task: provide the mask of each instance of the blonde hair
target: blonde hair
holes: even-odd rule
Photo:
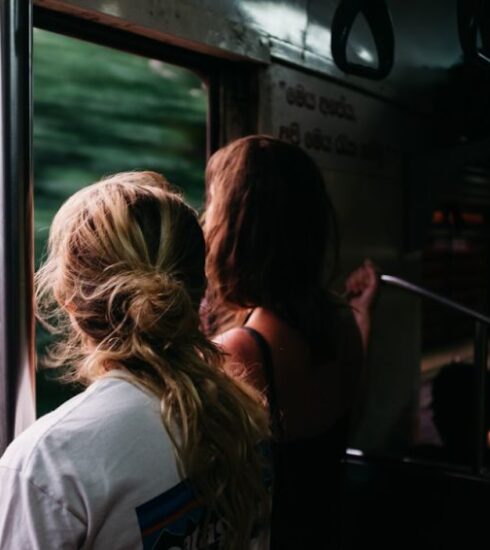
[[[232,380],[224,371],[222,354],[202,333],[199,326],[198,305],[205,287],[204,264],[204,240],[195,213],[171,188],[163,177],[153,172],[130,172],[115,175],[81,190],[71,197],[56,214],[50,232],[47,259],[36,275],[36,293],[39,318],[54,330],[68,335],[50,352],[50,366],[71,365],[66,378],[87,384],[103,376],[113,368],[121,369],[127,378],[142,385],[160,398],[162,420],[174,446],[181,475],[188,477],[210,516],[215,513],[226,525],[227,548],[246,548],[254,523],[268,520],[268,498],[263,482],[263,462],[259,444],[268,436],[267,419],[254,390]]]

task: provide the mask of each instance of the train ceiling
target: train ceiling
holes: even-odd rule
[[[354,85],[414,106],[414,97],[419,108],[430,108],[430,91],[446,80],[448,69],[462,62],[462,51],[458,34],[457,11],[457,0],[385,0],[391,15],[395,39],[394,64],[389,76],[381,81],[371,81],[353,76],[346,76]],[[307,66],[313,70],[323,72],[337,78],[346,79],[345,75],[334,63],[331,53],[331,39],[332,21],[340,0],[206,0],[196,1],[196,5],[225,14],[227,18],[246,27],[251,27],[267,38],[272,56]],[[349,58],[365,65],[374,67],[377,63],[376,49],[368,26],[361,15],[354,23],[347,48]]]
[[[487,90],[488,72],[478,66],[473,70],[468,62],[463,63],[463,54],[458,31],[458,8],[490,4],[490,0],[139,0],[33,0],[37,5],[104,22],[208,53],[225,57],[236,57],[267,63],[272,57],[341,80],[346,83],[403,105],[411,110],[429,114],[439,105],[459,105],[463,102],[477,106],[476,113],[480,113],[481,89]],[[331,43],[334,17],[340,4],[359,6],[384,4],[389,11],[393,25],[394,47],[393,65],[385,78],[377,80],[347,74],[333,61]],[[359,16],[355,20],[346,44],[347,60],[369,67],[377,67],[377,50],[365,17]],[[480,90],[475,97],[469,87]]]

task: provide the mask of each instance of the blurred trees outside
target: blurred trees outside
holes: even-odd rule
[[[206,139],[207,93],[200,78],[186,69],[52,33],[34,29],[33,89],[34,99],[34,153],[35,259],[37,267],[44,252],[52,218],[59,207],[75,191],[110,174],[132,170],[152,170],[162,173],[174,185],[182,190],[187,201],[198,209],[203,203]],[[72,390],[52,381],[53,373],[39,370],[37,378],[38,416],[51,410],[72,394]],[[36,337],[38,356],[42,357],[50,336],[38,326]]]

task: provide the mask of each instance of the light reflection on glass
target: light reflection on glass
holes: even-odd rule
[[[121,17],[122,15],[120,7],[117,1],[106,1],[101,4],[101,8],[100,11],[107,14],[117,17]]]
[[[330,29],[315,23],[310,22],[308,26],[307,46],[310,51],[317,52],[321,52],[322,56],[331,58],[331,33]]]
[[[302,41],[307,25],[307,14],[304,6],[300,7],[291,6],[282,2],[264,1],[244,0],[240,6],[244,13],[245,17],[249,18],[254,26],[277,38],[295,43]]]
[[[363,456],[364,454],[361,450],[352,448],[348,448],[346,451],[348,455],[355,456]]]
[[[368,63],[372,63],[374,61],[374,57],[370,51],[363,47],[359,47],[356,52],[359,58]]]

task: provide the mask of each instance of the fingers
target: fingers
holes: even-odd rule
[[[346,285],[349,292],[353,294],[358,294],[362,292],[363,286],[364,274],[363,276],[362,268],[358,268],[350,275]]]
[[[350,303],[361,309],[369,309],[373,302],[379,285],[378,270],[371,260],[366,259],[362,265],[351,273],[348,277],[345,284]]]
[[[380,271],[370,259],[366,259],[363,266],[364,272],[365,281],[368,287],[372,287],[377,288],[379,284],[379,275]]]
[[[377,286],[378,282],[377,273],[373,263],[369,260],[365,260],[363,265],[352,272],[348,277],[345,284],[347,290],[351,293],[360,293],[368,287]]]
[[[361,280],[362,282],[362,277],[361,268],[358,268],[349,275],[346,281],[345,285],[346,289],[349,294],[358,294],[360,290]]]

